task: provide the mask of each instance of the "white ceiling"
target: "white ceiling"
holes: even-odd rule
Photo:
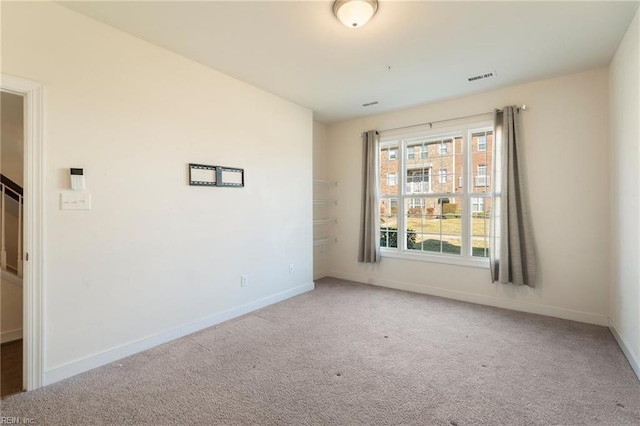
[[[566,2],[463,2],[381,1],[378,12],[365,27],[354,29],[344,27],[332,14],[332,1],[124,1],[94,1],[60,2],[65,6],[303,106],[313,110],[315,120],[328,123],[395,110],[435,101],[604,66],[609,64],[638,7],[638,1]],[[496,70],[498,77],[469,83],[467,77]],[[363,107],[363,103],[378,101],[378,105]]]

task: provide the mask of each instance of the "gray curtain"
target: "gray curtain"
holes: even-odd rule
[[[490,232],[490,259],[492,282],[509,283],[534,287],[536,278],[536,258],[524,183],[524,165],[522,141],[519,135],[519,109],[514,106],[507,106],[501,110],[497,110],[494,117],[494,177],[494,194],[492,200]]]
[[[379,239],[377,229],[378,199],[377,195],[378,187],[377,183],[378,177],[378,170],[377,153],[379,136],[377,131],[372,130],[362,133],[363,147],[362,178],[362,197],[358,262],[372,263],[380,261],[380,254]]]

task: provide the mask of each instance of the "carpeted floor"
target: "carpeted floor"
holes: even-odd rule
[[[607,328],[325,278],[317,282],[317,290],[36,391],[11,396],[2,400],[2,416],[17,416],[35,419],[33,424],[62,425],[392,425],[640,425],[640,384]]]

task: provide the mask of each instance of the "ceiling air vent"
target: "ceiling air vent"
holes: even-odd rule
[[[470,77],[468,79],[469,82],[472,82],[484,79],[491,78],[496,76],[496,72],[495,71],[493,72],[489,72]]]
[[[372,101],[374,102],[370,102],[362,104],[363,108],[364,107],[375,105],[379,103],[378,101]]]

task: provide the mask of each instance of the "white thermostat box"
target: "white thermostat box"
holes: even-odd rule
[[[85,183],[84,176],[82,168],[70,168],[70,172],[71,188],[74,190],[81,190],[85,188]]]

